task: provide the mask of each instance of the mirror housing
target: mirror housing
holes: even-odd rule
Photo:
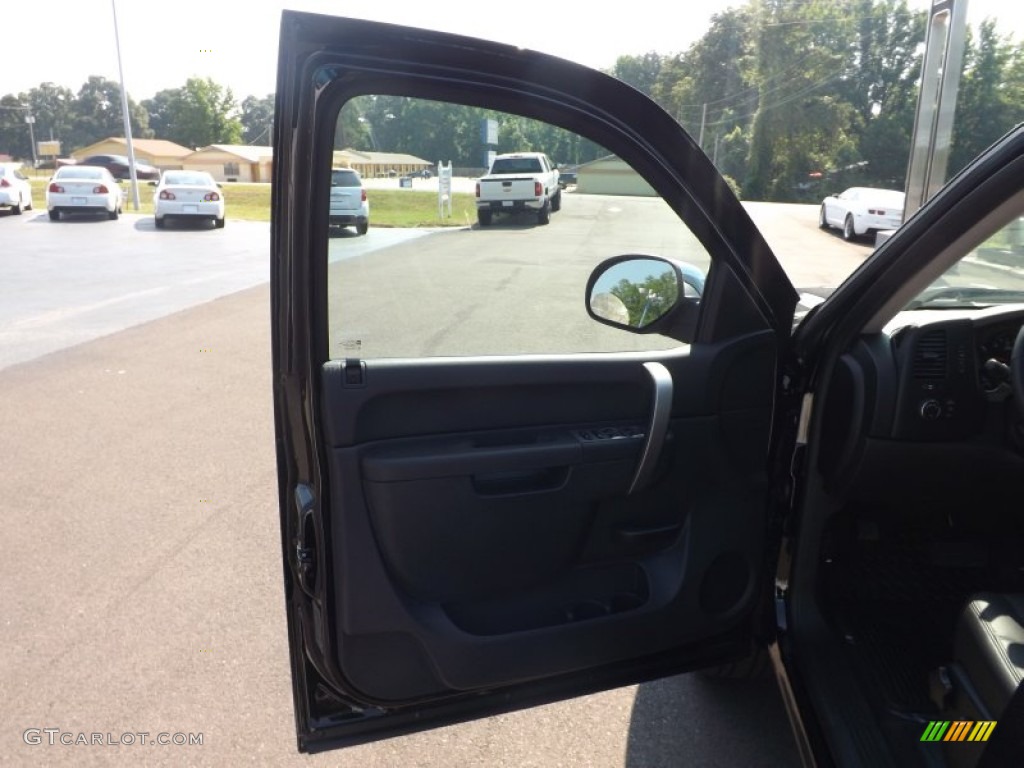
[[[603,324],[638,334],[657,333],[688,343],[694,339],[700,300],[704,290],[705,276],[702,270],[691,264],[655,256],[625,255],[606,260],[596,267],[589,278],[586,291],[586,308],[590,317]]]

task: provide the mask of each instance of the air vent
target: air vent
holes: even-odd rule
[[[913,362],[913,372],[914,378],[924,380],[943,380],[947,374],[947,335],[945,330],[934,330],[922,334],[917,341]]]

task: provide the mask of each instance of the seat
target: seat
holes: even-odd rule
[[[985,593],[973,595],[961,613],[957,625],[954,640],[954,653],[957,664],[965,677],[967,692],[978,710],[976,717],[983,720],[997,720],[1024,677],[1024,594]]]

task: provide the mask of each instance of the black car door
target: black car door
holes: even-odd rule
[[[707,158],[674,120],[640,93],[602,74],[549,56],[468,38],[360,21],[288,12],[283,15],[276,104],[272,237],[272,323],[275,415],[287,611],[299,748],[314,751],[531,705],[739,658],[751,651],[765,620],[770,529],[766,478],[781,354],[789,338],[796,293],[732,192]],[[696,262],[686,323],[671,333],[641,335],[600,325],[586,315],[586,277],[603,258],[635,254]],[[485,167],[486,151],[544,150],[559,165],[591,153],[573,189],[539,203],[548,213],[509,201],[510,215],[473,221],[472,169],[454,172],[455,179],[389,179],[389,170],[417,160]],[[340,165],[360,171],[367,186],[368,234],[328,226],[331,169]],[[459,226],[437,230],[380,229],[383,218],[430,193],[442,218],[453,198],[467,206]],[[490,143],[489,119],[510,146]],[[661,299],[648,284],[644,310]],[[541,135],[553,146],[530,146]]]

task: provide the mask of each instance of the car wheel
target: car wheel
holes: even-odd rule
[[[116,207],[113,211],[108,211],[108,218],[111,220],[117,220],[119,217],[119,211]]]
[[[546,202],[540,210],[538,214],[538,225],[547,225],[550,220],[551,207],[550,202]]]
[[[225,224],[225,219],[226,218],[223,217],[215,219],[215,227],[220,229],[224,228]]]
[[[20,196],[19,196],[18,200],[13,204],[11,209],[13,215],[21,215],[23,210],[22,202]]]
[[[556,193],[551,202],[551,212],[558,212],[561,207],[561,189]]]
[[[166,225],[166,219],[154,218],[155,226],[158,229],[164,229]]]
[[[853,241],[856,237],[856,233],[854,227],[852,215],[847,215],[847,216],[844,222],[843,231],[843,238],[848,241]]]
[[[480,226],[489,226],[492,222],[492,212],[487,210],[478,210],[478,221]]]
[[[60,212],[56,210],[52,210],[47,213],[49,213],[49,217],[51,221],[59,221],[61,216]]]
[[[363,222],[361,223],[357,223],[356,227],[356,231],[358,235],[366,235],[368,231],[369,226],[369,222]]]
[[[823,229],[827,229],[828,225],[826,217],[826,210],[823,204],[820,209],[819,220],[819,228]]]

